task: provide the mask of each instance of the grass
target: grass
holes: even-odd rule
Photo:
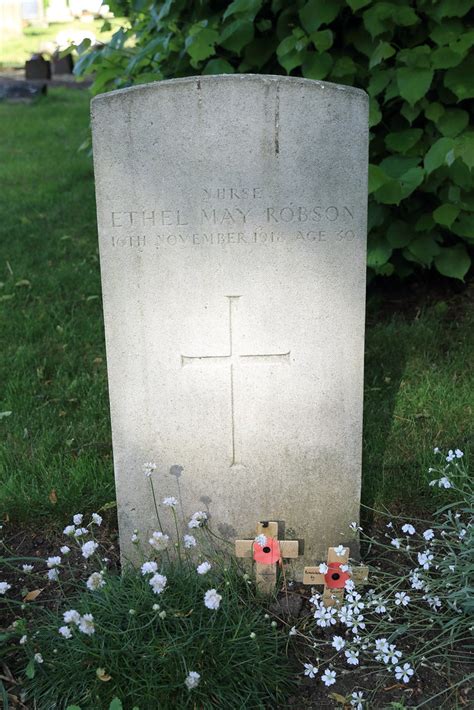
[[[107,42],[123,21],[119,18],[115,18],[110,21],[112,28],[104,32],[100,32],[105,22],[100,19],[87,23],[76,20],[66,23],[53,23],[46,27],[39,27],[27,26],[21,36],[4,39],[0,41],[0,67],[21,67],[32,54],[37,52],[46,44],[53,42],[58,34],[63,31],[86,32],[93,33],[100,42]]]
[[[93,510],[114,499],[111,443],[91,158],[76,150],[87,134],[89,95],[84,92],[56,89],[34,105],[0,105],[0,209],[3,235],[0,244],[0,329],[5,343],[0,361],[0,412],[12,412],[0,418],[0,511],[19,521],[36,520],[42,517],[64,517],[81,510]],[[471,436],[474,346],[471,335],[474,316],[465,296],[420,310],[416,318],[401,313],[390,318],[374,318],[374,313],[381,310],[379,293],[370,296],[366,348],[363,499],[368,506],[426,507],[425,474],[434,444],[444,448],[458,446],[468,451]]]

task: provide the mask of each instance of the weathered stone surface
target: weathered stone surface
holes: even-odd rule
[[[177,495],[187,516],[197,509],[208,510],[215,530],[228,537],[252,538],[258,519],[284,520],[288,538],[304,538],[304,562],[309,563],[348,538],[348,523],[358,519],[360,487],[367,183],[367,96],[358,89],[295,78],[236,75],[171,80],[96,96],[92,105],[95,173],[115,469],[122,550],[126,557],[131,551],[129,540],[134,527],[146,532],[156,528],[149,482],[142,473],[142,462],[155,460],[158,496]]]

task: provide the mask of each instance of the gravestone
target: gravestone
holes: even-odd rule
[[[136,527],[144,536],[156,527],[149,481],[141,471],[145,461],[156,461],[155,483],[159,497],[174,495],[180,499],[186,516],[199,509],[209,513],[214,531],[229,539],[253,537],[258,520],[279,520],[286,526],[286,536],[305,540],[301,564],[319,559],[329,547],[348,541],[350,521],[358,520],[360,493],[366,237],[368,113],[367,95],[359,89],[303,79],[272,76],[230,75],[165,81],[108,93],[92,100],[92,120],[98,221],[114,457],[122,554],[132,555],[130,536]]]
[[[51,80],[51,62],[47,60],[40,54],[33,54],[29,60],[25,62],[25,78],[28,80]]]

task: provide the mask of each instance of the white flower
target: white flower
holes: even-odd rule
[[[138,543],[139,539],[137,533],[133,532],[130,538],[130,541],[134,544]]]
[[[346,548],[341,544],[335,548],[334,549],[336,555],[340,557],[344,555],[345,554],[345,550]]]
[[[208,517],[206,513],[202,511],[196,511],[192,516],[188,524],[188,528],[192,529],[200,527],[205,523]]]
[[[154,594],[161,594],[164,590],[166,586],[167,582],[167,577],[158,573],[156,573],[150,578],[149,583],[153,590]]]
[[[459,459],[463,457],[464,455],[464,453],[458,448],[456,448],[454,452],[455,456]]]
[[[382,659],[385,664],[391,663],[396,664],[402,656],[402,652],[396,649],[396,644],[390,644],[388,649],[383,656]]]
[[[92,540],[90,540],[82,545],[81,548],[82,554],[85,559],[87,559],[93,555],[95,551],[98,547],[98,543]]]
[[[463,540],[467,533],[467,531],[466,529],[462,529],[459,534],[458,536],[459,540]]]
[[[197,545],[196,540],[194,536],[187,534],[183,536],[184,547],[188,549]]]
[[[410,535],[414,535],[416,531],[414,526],[410,524],[407,523],[402,526],[402,532],[404,532]]]
[[[336,636],[333,636],[332,644],[331,642],[332,647],[339,651],[345,646],[345,641],[341,636],[335,635]]]
[[[144,575],[149,574],[153,574],[157,572],[158,566],[156,562],[154,561],[148,561],[144,563],[143,563],[141,567],[141,574]]]
[[[428,570],[434,557],[429,551],[430,550],[426,550],[422,552],[419,552],[417,556],[419,564],[423,567],[424,570]]]
[[[92,591],[95,591],[101,588],[106,584],[103,576],[103,572],[93,572],[89,577],[86,583],[87,588]]]
[[[83,514],[77,514],[73,516],[73,522],[75,526],[79,526],[82,524],[83,520]]]
[[[401,543],[400,539],[396,538],[395,538],[391,540],[391,545],[393,545],[396,549],[400,549]]]
[[[157,551],[164,551],[168,546],[169,540],[169,536],[159,531],[155,531],[149,540],[149,544]]]
[[[383,653],[388,653],[389,649],[389,645],[386,638],[380,638],[375,640],[375,651]]]
[[[395,676],[397,680],[401,680],[405,683],[408,683],[410,681],[410,677],[414,674],[414,670],[411,667],[409,663],[404,663],[403,667],[397,666],[395,669]]]
[[[348,626],[348,622],[352,619],[353,614],[352,609],[346,606],[342,606],[344,607],[341,607],[338,613],[340,622]]]
[[[344,587],[347,592],[350,592],[354,590],[355,588],[355,584],[353,580],[351,579],[345,580]],[[341,568],[342,570],[342,565]]]
[[[295,626],[292,626],[289,632],[289,636],[294,636],[298,634],[298,632]]]
[[[326,669],[323,675],[322,676],[322,680],[324,683],[326,687],[328,687],[336,683],[336,672],[332,670]]]
[[[254,542],[263,548],[267,543],[267,538],[264,534],[260,534],[255,537]]]
[[[3,595],[11,588],[11,585],[6,582],[0,582],[0,594]]]
[[[50,581],[57,581],[59,578],[59,573],[57,569],[58,568],[53,568],[48,571],[47,576]]]
[[[222,600],[222,596],[217,593],[216,589],[210,589],[205,592],[204,598],[204,603],[207,608],[212,610],[216,610],[219,608],[221,600]]]
[[[340,569],[343,572],[347,572],[352,573],[352,569],[350,565],[348,564],[341,564]]]
[[[410,597],[404,592],[396,592],[395,595],[395,605],[400,606],[406,606],[408,605],[410,601]]]
[[[95,633],[95,629],[94,625],[93,614],[87,613],[80,617],[80,620],[78,624],[78,627],[81,632],[87,635],[91,635]]]
[[[75,527],[73,525],[69,525],[65,527],[63,531],[63,534],[67,536],[73,536],[75,531]]]
[[[80,615],[76,610],[72,609],[63,613],[63,617],[64,621],[66,624],[73,623],[77,625],[80,623],[81,616]]]
[[[423,532],[423,538],[427,541],[429,541],[434,538],[434,533],[432,529],[428,529]]]
[[[34,656],[34,661],[39,664],[41,664],[45,661],[40,653],[36,653]]]
[[[59,634],[63,636],[65,639],[69,639],[72,637],[72,633],[70,627],[68,626],[61,626],[59,629]]]
[[[448,455],[447,455],[445,460],[449,463],[455,458],[455,454],[454,454],[453,450],[450,449],[448,452]]]
[[[92,521],[95,525],[100,526],[103,520],[103,518],[97,513],[93,513],[91,517],[92,519]]]
[[[436,454],[440,453],[440,451],[439,447],[436,446],[435,448],[434,446],[433,453]]]
[[[27,635],[25,634],[20,638],[19,643],[21,645],[25,645],[28,639]]]
[[[416,590],[420,590],[424,588],[424,583],[420,578],[416,570],[414,570],[410,578],[411,586],[411,587]]]
[[[256,636],[255,632],[251,632],[249,636],[252,640],[256,638]]]
[[[363,696],[363,694],[360,690],[359,692],[354,691],[351,695],[350,701],[351,707],[355,710],[363,710],[363,703],[365,702]]]
[[[321,563],[319,566],[319,573],[325,575],[328,571],[328,565],[325,563]]]
[[[77,528],[74,533],[74,536],[76,539],[84,536],[88,534],[88,530],[85,528]]]
[[[59,556],[55,556],[53,557],[48,557],[46,563],[47,563],[47,567],[51,569],[61,564],[61,557]]]
[[[173,496],[169,496],[169,497],[164,498],[162,502],[165,507],[168,507],[173,508],[178,505],[178,500],[174,497]]]
[[[156,603],[154,603],[152,607],[153,611],[159,611],[160,609],[160,605]]]
[[[205,561],[199,565],[196,569],[197,573],[201,575],[202,575],[206,574],[211,568],[211,564],[207,561]]]
[[[374,612],[378,614],[383,614],[386,612],[386,608],[384,604],[382,603],[377,603],[379,604],[375,607]]]
[[[34,568],[33,565],[27,564],[23,564],[22,567],[22,569],[24,573],[28,573],[32,572]]]
[[[430,607],[431,608],[435,611],[437,611],[442,605],[440,598],[437,596],[432,597],[428,596],[427,595],[426,600],[427,602]]]
[[[440,478],[438,482],[438,487],[448,489],[452,487],[453,487],[453,485],[449,479],[445,476],[441,478]]]
[[[66,555],[70,553],[70,548],[67,546],[65,545],[60,548],[60,553],[61,551],[62,555]]]
[[[165,619],[167,614],[165,610],[159,612],[159,616],[161,619]]]
[[[200,681],[200,674],[194,671],[190,671],[184,682],[186,686],[189,691],[197,687]]]
[[[353,666],[359,665],[359,651],[356,651],[349,649],[344,652],[348,664],[351,665],[355,665]]]
[[[355,522],[351,522],[349,526],[350,528],[353,532],[362,531],[362,529],[358,524],[358,523],[354,521]]]
[[[147,477],[151,477],[151,476],[153,472],[156,468],[156,464],[153,462],[148,462],[143,464],[143,468],[144,474]]]
[[[359,614],[360,615],[354,616],[347,620],[346,625],[351,629],[354,634],[358,633],[360,629],[365,629],[366,626],[363,615]]]
[[[314,613],[314,617],[317,621],[316,622],[317,625],[323,628],[336,624],[336,619],[337,609],[334,607],[327,607],[323,604],[321,604]]]
[[[309,678],[313,679],[318,672],[318,668],[313,665],[314,664],[308,663],[304,663],[304,675],[309,677]]]

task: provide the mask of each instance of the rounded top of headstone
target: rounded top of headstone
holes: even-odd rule
[[[324,92],[331,92],[349,95],[353,98],[358,98],[365,102],[369,99],[368,94],[362,89],[351,86],[338,84],[324,81],[278,75],[252,74],[220,74],[218,75],[194,76],[157,81],[112,91],[98,95],[92,99],[92,104],[112,100],[117,97],[128,96],[134,94],[144,94],[160,90],[165,90],[187,85],[195,85],[198,90],[205,84],[222,84],[224,89],[225,84],[248,83],[259,83],[263,86],[272,84],[300,86],[313,90]]]

